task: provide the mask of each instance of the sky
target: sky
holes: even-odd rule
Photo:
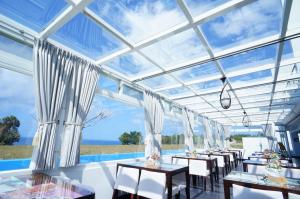
[[[105,1],[95,0],[87,7],[117,30],[132,43],[135,44],[157,34],[179,25],[186,24],[187,20],[175,0],[127,0],[121,1],[109,0]],[[282,10],[281,0],[264,0],[254,2],[240,8],[234,9],[220,16],[215,17],[197,26],[200,31],[202,31],[214,53],[279,33],[280,29]],[[141,52],[153,59],[152,63],[135,52],[126,54],[107,62],[107,66],[128,78],[132,78],[150,73],[162,71],[157,65],[165,69],[196,59],[207,56],[208,54],[195,33],[191,28],[182,32],[143,48]],[[64,25],[50,37],[76,50],[93,59],[99,59],[126,47],[121,41],[87,17],[80,13]],[[23,75],[0,68],[0,117],[15,114],[21,121],[20,134],[29,137],[33,137],[36,125],[35,116],[34,99],[32,77]],[[88,118],[92,117],[102,109],[110,116],[100,121],[95,126],[84,128],[84,139],[103,139],[116,140],[123,131],[137,130],[144,133],[143,111],[142,107],[132,107],[121,102],[113,101],[104,97],[96,96],[93,102]],[[67,2],[60,0],[38,0],[32,1],[20,0],[2,0],[0,4],[0,13],[38,32],[42,30],[67,7]],[[254,66],[274,62],[278,45],[269,46],[219,60],[226,73],[239,69],[244,69]],[[216,65],[212,62],[172,73],[176,77],[184,82],[219,74]],[[32,51],[30,47],[19,44],[0,35],[0,49],[30,60],[32,56]],[[229,1],[227,0],[186,0],[187,5],[193,17],[197,17],[206,11]],[[234,84],[238,85],[251,80],[259,80],[272,79],[274,70],[269,69],[264,71],[236,77],[230,79]],[[139,82],[143,85],[156,89],[166,86],[177,84],[173,77],[166,75]],[[193,85],[194,89],[200,92],[221,87],[220,81],[210,81]],[[190,90],[182,87],[178,87],[160,92],[171,97],[184,94],[188,95],[192,94]],[[176,121],[170,122],[166,120],[165,134],[182,131],[182,125]],[[116,91],[116,82],[104,78],[99,82],[100,87]],[[285,42],[283,59],[292,57],[291,43]]]

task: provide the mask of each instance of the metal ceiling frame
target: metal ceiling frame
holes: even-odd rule
[[[25,42],[31,45],[34,38],[48,39],[49,42],[54,44],[98,65],[105,63],[115,58],[132,52],[136,52],[158,68],[160,71],[159,73],[155,72],[142,76],[138,76],[133,79],[128,79],[122,74],[105,66],[101,66],[104,72],[110,76],[115,77],[121,81],[126,82],[139,90],[150,89],[145,86],[138,86],[136,82],[164,74],[168,74],[178,82],[177,86],[180,85],[190,90],[194,95],[189,97],[199,97],[207,104],[235,124],[236,122],[216,107],[208,100],[206,100],[203,96],[214,93],[218,93],[218,91],[203,93],[199,93],[190,86],[195,83],[206,82],[205,78],[201,80],[197,81],[184,82],[175,76],[171,74],[172,72],[192,67],[196,65],[210,61],[214,62],[220,73],[220,75],[213,76],[206,79],[206,80],[216,80],[223,76],[228,77],[232,77],[268,69],[273,68],[274,64],[268,64],[254,67],[250,69],[246,69],[230,72],[226,74],[218,58],[253,49],[275,42],[281,41],[277,50],[274,78],[272,82],[266,82],[260,85],[272,84],[273,85],[269,108],[268,119],[270,114],[276,85],[277,83],[289,80],[283,80],[277,81],[279,66],[288,65],[287,62],[296,63],[300,61],[300,58],[295,58],[281,62],[281,57],[284,43],[283,38],[291,37],[295,36],[299,37],[300,33],[292,35],[295,31],[287,32],[287,27],[292,1],[286,0],[284,4],[283,18],[281,30],[279,35],[274,35],[260,39],[256,41],[228,49],[215,53],[213,52],[204,35],[198,27],[198,25],[215,17],[223,14],[233,9],[252,3],[255,0],[233,0],[223,4],[196,17],[192,16],[186,4],[183,0],[177,0],[179,7],[187,19],[187,21],[163,32],[137,43],[132,43],[118,31],[87,7],[93,0],[67,0],[68,6],[65,10],[54,18],[42,32],[38,33],[4,16],[0,15],[0,29],[6,31],[5,33]],[[127,46],[127,47],[98,60],[94,60],[48,37],[80,12],[108,31]],[[178,34],[189,29],[193,29],[210,57],[203,57],[173,66],[167,69],[156,62],[140,51],[143,48],[170,37],[175,34]],[[228,79],[227,79],[230,90],[233,94],[241,108],[241,111],[245,110],[240,100],[235,91],[240,89],[254,87],[259,85],[248,85],[241,87],[233,88]],[[4,62],[0,63],[1,66],[12,70],[16,70],[25,74],[31,74],[30,69],[24,68],[16,68],[16,65],[10,65]],[[169,98],[163,95],[163,97],[175,102],[181,98]],[[164,87],[159,90],[153,90],[157,92],[165,89]],[[10,57],[7,59],[14,59],[14,57]]]

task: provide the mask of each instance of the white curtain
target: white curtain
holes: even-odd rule
[[[207,149],[211,149],[213,146],[213,139],[211,125],[208,123],[210,122],[207,118],[203,118],[203,125],[205,130],[204,143],[204,148]]]
[[[185,144],[188,148],[190,151],[194,149],[193,135],[194,135],[195,120],[194,115],[191,111],[189,111],[185,108],[183,113],[183,117],[185,132],[184,137],[185,135]]]
[[[30,168],[36,170],[53,168],[55,164],[54,158],[57,132],[57,128],[59,121],[61,109],[65,92],[66,91],[68,82],[71,75],[72,63],[70,59],[71,55],[61,50],[46,42],[37,41],[34,46],[34,68],[33,76],[35,87],[35,97],[38,120],[39,124],[33,142],[34,148]]]
[[[230,136],[230,128],[232,127],[228,126],[223,126],[224,128],[224,136],[225,138],[229,138]],[[230,141],[227,139],[225,142],[225,146],[223,147],[227,148],[230,148]]]
[[[84,122],[86,118],[92,102],[99,77],[100,71],[98,67],[87,62],[79,58],[75,58],[73,63],[74,67],[71,79],[70,80],[68,92],[66,94],[66,113],[65,118],[64,129],[62,139],[60,161],[60,166],[63,167],[73,166],[79,163],[80,151],[80,144]]]
[[[164,119],[164,112],[162,104],[159,96],[152,93],[148,91],[144,91],[144,103],[145,125],[145,129],[146,133],[145,140],[145,157],[148,158],[152,153],[156,153],[160,154],[161,152],[161,132],[163,127]]]

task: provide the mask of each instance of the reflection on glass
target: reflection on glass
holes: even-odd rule
[[[142,52],[149,56],[153,60],[160,65],[165,68],[171,67],[178,64],[189,61],[196,58],[200,58],[208,54],[207,53],[201,44],[195,32],[191,28],[189,30],[179,33],[166,39],[162,40],[147,47],[142,49]]]
[[[149,1],[145,0],[133,1],[124,1],[106,0],[104,1],[100,0],[96,0],[91,4],[90,3],[89,8],[120,32],[130,40],[136,42],[140,41],[155,35],[168,29],[178,24],[185,22],[185,17],[177,4],[175,0],[161,1],[157,0]]]
[[[269,36],[278,34],[280,30],[282,17],[282,4],[280,0],[266,0],[264,1],[255,1],[252,3],[239,8],[234,9],[230,11],[222,16],[219,16],[199,26],[203,31],[206,37],[213,49],[213,51],[218,51],[226,49],[235,46],[239,45]]]
[[[150,73],[155,71],[160,72],[161,70],[147,60],[136,52],[128,54],[127,54],[114,59],[113,60],[108,62],[106,65],[115,70],[130,78],[135,78],[139,75],[142,75]]]
[[[115,51],[125,47],[125,45],[115,38],[115,37],[93,21],[87,17],[82,14],[79,14],[73,18],[61,28],[53,35],[51,37],[69,47],[85,55],[94,59],[98,59]]]
[[[39,32],[43,30],[50,22],[66,8],[67,4],[65,1],[59,0],[37,0],[33,1],[19,0],[2,0],[0,3],[0,13],[22,24]]]

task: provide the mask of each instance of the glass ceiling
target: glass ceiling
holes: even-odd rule
[[[66,48],[92,60],[111,75],[103,76],[107,83],[99,83],[99,87],[114,92],[119,92],[119,82],[126,81],[157,93],[168,99],[226,125],[241,124],[243,117],[243,110],[247,112],[252,122],[264,123],[271,122],[284,122],[284,118],[300,100],[300,33],[299,12],[296,8],[300,2],[293,1],[291,10],[284,6],[282,0],[231,1],[227,0],[170,0],[162,1],[132,0],[126,1],[102,0],[30,0],[1,0],[0,5],[0,51],[32,62],[32,45],[18,37],[7,34],[7,27],[13,28],[17,31],[35,37],[44,36]],[[232,99],[232,107],[228,110],[222,110],[218,99],[223,85],[219,78],[224,76],[228,78],[228,90]],[[130,96],[142,99],[141,92],[137,92],[128,85],[123,90]],[[275,42],[270,44],[274,39],[278,39],[279,35],[288,36],[292,34],[298,36],[281,43]],[[0,53],[0,61],[7,58]],[[287,24],[287,29],[282,28]],[[282,46],[283,50],[279,51]]]

